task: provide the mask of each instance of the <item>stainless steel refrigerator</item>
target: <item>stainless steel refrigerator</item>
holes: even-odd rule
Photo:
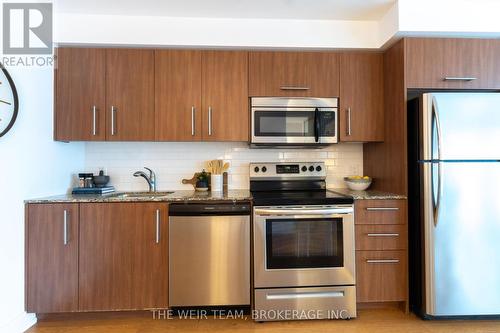
[[[410,294],[412,310],[426,318],[482,316],[500,316],[500,93],[449,93],[439,92],[420,95],[408,103],[409,186],[410,254]]]

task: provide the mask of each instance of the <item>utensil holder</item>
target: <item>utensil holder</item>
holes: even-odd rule
[[[211,177],[211,191],[214,192],[222,192],[223,190],[223,176],[219,174],[217,175],[212,174]]]

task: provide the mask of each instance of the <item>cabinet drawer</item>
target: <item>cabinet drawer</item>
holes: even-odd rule
[[[372,302],[405,301],[407,292],[406,288],[407,282],[406,266],[407,251],[356,251],[357,302]]]
[[[403,250],[407,249],[407,226],[403,224],[397,225],[356,225],[355,232],[356,250]]]
[[[355,224],[406,224],[406,200],[358,200],[355,204]]]

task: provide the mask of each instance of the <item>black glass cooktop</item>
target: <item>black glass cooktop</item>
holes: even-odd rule
[[[353,204],[354,201],[352,197],[347,196],[328,190],[294,190],[292,191],[252,191],[253,202],[255,206],[266,206],[289,205],[319,205],[342,204]]]

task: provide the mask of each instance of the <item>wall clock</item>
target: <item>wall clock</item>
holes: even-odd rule
[[[19,104],[17,91],[14,83],[11,77],[8,72],[0,62],[0,64],[0,132],[0,137],[6,134],[12,127],[17,117]]]

